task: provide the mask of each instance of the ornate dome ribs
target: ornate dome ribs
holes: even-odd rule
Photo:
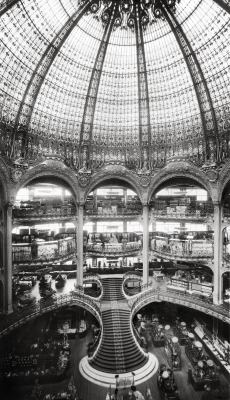
[[[16,159],[21,157],[32,160],[51,152],[61,155],[67,164],[77,169],[93,169],[108,162],[123,164],[129,168],[140,169],[144,173],[154,168],[159,168],[172,158],[187,158],[199,165],[209,162],[219,162],[230,155],[229,140],[229,59],[228,55],[230,23],[229,19],[230,5],[229,0],[183,0],[179,1],[167,0],[94,0],[90,1],[56,0],[28,0],[8,1],[0,1],[0,116],[2,123],[0,130],[0,150],[2,154]]]

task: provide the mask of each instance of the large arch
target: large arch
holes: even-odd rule
[[[80,198],[80,192],[78,180],[76,176],[72,170],[65,166],[62,162],[54,160],[48,160],[38,165],[31,169],[28,169],[24,175],[23,175],[21,180],[15,185],[14,190],[14,199],[19,189],[25,186],[29,183],[35,179],[42,178],[40,179],[50,177],[58,179],[65,182],[70,188],[74,196],[75,203],[78,203]]]
[[[214,199],[213,187],[210,182],[204,172],[202,172],[197,168],[188,163],[182,162],[172,162],[166,167],[155,175],[154,176],[149,187],[148,194],[148,202],[150,201],[153,194],[164,184],[165,184],[171,180],[181,178],[190,180],[199,185],[207,190],[213,201]]]
[[[140,188],[140,186],[135,178],[126,168],[118,166],[112,166],[110,167],[106,167],[101,170],[93,176],[90,182],[90,183],[86,189],[84,195],[84,201],[86,201],[86,199],[89,193],[97,186],[102,185],[106,181],[110,181],[112,182],[113,180],[118,181],[122,184],[122,183],[126,183],[133,190],[134,190],[139,197],[141,202],[143,202],[143,194]]]

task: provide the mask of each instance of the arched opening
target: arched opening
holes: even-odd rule
[[[58,390],[70,394],[72,393],[68,382],[72,382],[72,391],[75,387],[80,378],[79,370],[77,366],[82,357],[93,352],[100,336],[101,329],[99,321],[88,310],[76,305],[72,306],[70,305],[51,312],[48,312],[41,316],[28,322],[8,335],[1,338],[0,346],[4,351],[5,356],[2,359],[4,375],[1,376],[1,387],[3,392],[7,399],[17,398],[24,399],[33,397],[32,393],[43,385],[48,385],[48,393],[50,387],[57,386]],[[75,379],[70,379],[72,374]],[[38,384],[34,383],[39,380]]]
[[[116,178],[112,178],[103,181],[96,185],[88,195],[85,204],[84,215],[85,213],[84,235],[85,269],[101,272],[121,272],[136,265],[140,260],[139,256],[142,245],[142,225],[139,220],[142,213],[142,204],[137,194],[132,186],[125,181]]]
[[[76,267],[74,264],[76,249],[76,203],[73,191],[66,181],[55,177],[48,176],[33,179],[25,186],[19,189],[17,193],[13,210],[12,245],[13,279],[13,294],[15,303],[20,306],[32,303],[35,298],[45,297],[68,292],[74,289]],[[41,291],[41,277],[43,277],[45,289]]]
[[[207,190],[194,180],[183,177],[176,177],[161,184],[155,190],[152,195],[150,202],[151,227],[150,238],[150,251],[151,257],[150,268],[157,269],[167,278],[170,278],[170,285],[188,290],[192,293],[201,292],[205,289],[210,296],[212,293],[212,272],[209,267],[209,261],[213,258],[214,245],[214,241],[212,221],[213,215],[213,203]],[[156,279],[160,279],[160,274],[154,273],[159,275]]]
[[[220,380],[227,393],[228,378],[220,372],[219,364],[227,364],[229,359],[228,342],[229,332],[229,328],[228,324],[197,310],[191,310],[187,307],[161,301],[163,302],[152,302],[139,309],[137,313],[133,316],[133,329],[139,342],[146,351],[154,353],[160,362],[158,381],[161,376],[161,371],[164,365],[169,374],[177,376],[177,371],[182,371],[185,364],[190,366],[185,373],[180,374],[181,386],[191,384],[195,390],[205,390],[204,386],[207,381],[208,377],[212,377],[212,388],[217,390],[220,394],[219,388]],[[214,342],[219,350],[215,350],[215,356],[209,351],[214,349]],[[159,389],[163,391],[161,387],[163,378],[158,384]],[[184,393],[180,392],[184,399]]]

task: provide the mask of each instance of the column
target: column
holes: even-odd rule
[[[124,189],[123,190],[124,204],[126,207],[127,203],[127,189],[126,188]]]
[[[93,226],[92,227],[93,233],[97,233],[97,221],[93,221]]]
[[[214,203],[214,258],[213,281],[214,288],[213,295],[213,303],[217,305],[222,304],[223,302],[222,278],[222,253],[223,249],[222,236],[222,208],[221,204],[217,203]]]
[[[83,224],[84,208],[84,204],[78,204],[77,209],[77,227],[76,231],[77,235],[76,241],[77,247],[77,286],[83,287],[83,238]]]
[[[127,232],[127,221],[125,218],[123,221],[123,232]]]
[[[13,207],[12,203],[7,203],[5,206],[5,246],[4,244],[5,250],[5,272],[4,270],[5,278],[5,313],[9,313],[13,312],[12,303],[12,207]]]
[[[149,208],[148,204],[144,204],[146,205],[143,205],[143,213],[142,217],[143,221],[143,248],[142,252],[143,256],[142,258],[143,262],[143,284],[144,284],[148,283],[149,275]]]

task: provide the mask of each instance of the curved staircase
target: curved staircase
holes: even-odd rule
[[[102,304],[101,302],[102,310],[103,337],[99,348],[92,360],[89,361],[90,365],[94,368],[100,371],[116,374],[128,372],[139,369],[148,361],[148,357],[143,353],[137,345],[133,337],[130,326],[130,311],[126,300],[122,293],[122,278],[116,278],[106,278],[102,279],[103,291]]]

